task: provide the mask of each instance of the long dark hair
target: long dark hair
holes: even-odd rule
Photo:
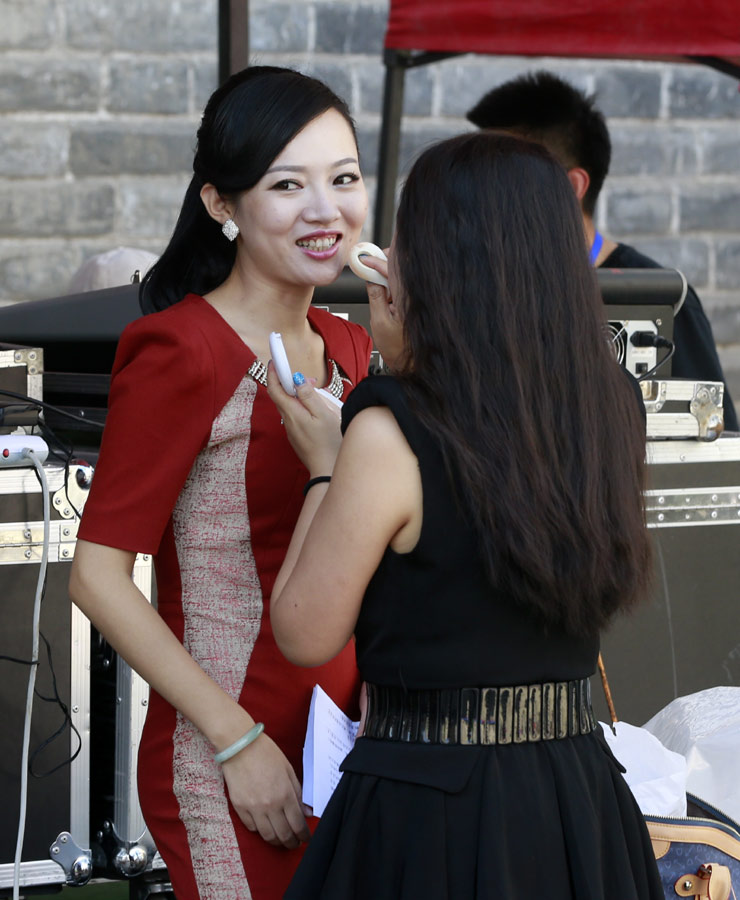
[[[440,436],[448,469],[457,487],[460,503],[474,525],[491,581],[548,623],[582,635],[600,629],[616,610],[640,600],[649,581],[650,553],[642,505],[645,445],[644,427],[636,395],[615,360],[604,336],[601,302],[594,272],[589,265],[580,210],[565,172],[543,147],[510,136],[481,132],[456,137],[427,149],[415,164],[404,187],[397,217],[395,254],[403,290],[401,298],[409,362],[401,376],[424,421]]]
[[[212,183],[223,197],[230,198],[253,187],[288,143],[313,119],[332,108],[343,115],[356,137],[354,124],[346,103],[321,81],[289,69],[269,66],[253,66],[233,75],[212,94],[205,108],[197,136],[197,145],[193,163],[194,175],[186,192],[182,208],[167,248],[145,277],[140,289],[140,304],[144,313],[163,309],[179,301],[188,292],[204,294],[219,286],[231,272],[236,256],[236,242],[231,243],[222,235],[219,223],[212,219],[202,203],[200,192],[204,184]]]

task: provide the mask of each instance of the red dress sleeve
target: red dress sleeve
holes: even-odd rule
[[[327,354],[336,361],[340,368],[351,380],[354,386],[368,375],[372,341],[366,330],[359,325],[319,308],[312,307],[309,311],[309,318],[313,325],[323,336],[327,350]]]
[[[88,541],[134,552],[156,553],[179,494],[196,457],[208,440],[214,416],[215,368],[210,345],[203,335],[171,317],[168,311],[135,320],[122,334],[114,363],[108,414],[99,459],[79,530],[79,537]]]

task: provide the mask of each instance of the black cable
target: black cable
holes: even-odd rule
[[[7,415],[16,415],[28,412],[36,408],[37,407],[27,404],[10,404],[0,407],[0,426],[5,425],[5,419]]]
[[[38,634],[46,646],[48,666],[52,681],[53,696],[47,698],[39,692],[38,688],[34,688],[34,695],[45,702],[56,703],[62,711],[63,721],[59,728],[50,736],[44,740],[30,753],[28,764],[30,773],[33,777],[40,778],[47,777],[74,761],[81,751],[82,745],[81,735],[72,721],[68,708],[59,694],[56,673],[54,668],[51,645],[41,630]],[[72,732],[77,736],[78,746],[73,754],[51,769],[40,773],[34,771],[33,766],[35,760],[50,744],[63,734],[68,724]],[[45,599],[48,577],[48,569],[41,590],[41,596],[40,601],[42,605]],[[45,489],[38,471],[34,466],[34,472],[42,490]],[[32,665],[40,665],[39,660],[34,661],[16,661],[21,664]],[[62,441],[47,428],[48,433],[62,446]],[[64,472],[69,472],[69,460]]]
[[[36,687],[33,694],[44,702],[57,704],[62,711],[63,721],[57,730],[38,745],[29,756],[28,766],[30,774],[36,778],[48,777],[74,761],[82,750],[82,738],[71,717],[67,706],[62,699],[59,693],[51,646],[43,632],[38,632],[45,645],[48,664],[52,682],[52,696],[44,696]],[[76,736],[78,745],[76,750],[60,763],[48,770],[40,772],[34,771],[34,763],[41,753],[66,731],[67,725]],[[74,446],[65,443],[46,423],[39,422],[37,427],[48,444],[55,444],[60,453],[51,449],[52,454],[63,462],[65,471],[64,484],[67,501],[77,517],[81,519],[81,514],[76,508],[69,497],[68,489],[70,468],[74,452]],[[90,420],[79,417],[39,400],[8,391],[0,390],[0,395],[11,396],[26,401],[31,404],[25,408],[48,408],[68,417],[89,423]],[[25,660],[7,655],[0,655],[0,661],[7,661],[18,665],[39,666],[40,660]],[[47,583],[45,576],[41,591],[41,604],[45,598]],[[34,473],[43,492],[44,487],[38,470],[34,466]]]
[[[42,701],[50,703],[56,703],[62,711],[64,717],[62,723],[54,733],[40,743],[29,756],[29,773],[36,778],[43,778],[48,777],[64,767],[71,764],[78,756],[82,748],[82,738],[71,718],[68,707],[61,698],[59,694],[56,676],[53,665],[51,645],[45,636],[41,631],[40,636],[46,646],[47,658],[52,679],[53,696],[47,697],[41,694],[37,688],[34,693]],[[67,758],[55,766],[48,770],[40,772],[34,771],[34,763],[39,755],[65,732],[67,725],[76,736],[78,745],[76,750]]]
[[[69,481],[70,467],[74,452],[73,446],[65,444],[48,426],[44,425],[42,428],[42,435],[47,440],[47,444],[54,441],[60,449],[63,455],[62,460],[64,467],[64,486],[66,499],[78,519],[81,519],[81,512],[76,508],[69,495]]]
[[[653,346],[658,347],[667,347],[668,351],[664,357],[660,360],[650,369],[639,377],[636,381],[640,382],[648,378],[667,362],[671,359],[675,352],[675,344],[667,339],[656,335]]]
[[[73,446],[67,444],[44,422],[39,422],[37,426],[42,436],[50,447],[50,454],[64,463],[68,463],[72,456],[74,451]],[[57,449],[56,451],[52,445],[56,445]]]
[[[40,409],[49,409],[60,415],[92,426],[98,428],[103,429],[104,425],[93,420],[67,412],[67,411],[46,402],[18,393],[2,389],[0,389],[0,396],[6,396],[25,401],[31,405]]]

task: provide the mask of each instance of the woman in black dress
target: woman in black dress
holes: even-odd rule
[[[292,662],[312,667],[332,657],[354,632],[368,703],[363,735],[344,762],[341,780],[286,897],[346,900],[478,898],[582,900],[656,900],[663,896],[650,843],[640,812],[592,716],[588,678],[595,672],[600,632],[615,614],[643,599],[651,558],[642,509],[644,424],[634,385],[617,364],[603,336],[601,303],[572,189],[561,167],[539,146],[490,132],[456,137],[430,148],[417,161],[403,191],[388,265],[367,258],[368,265],[388,274],[390,288],[369,287],[373,338],[394,375],[370,377],[354,390],[343,410],[341,450],[320,397],[304,384],[295,400],[282,392],[272,372],[269,386],[293,443],[313,477],[332,475],[332,481],[311,481],[289,551],[272,595],[271,619],[278,646]]]

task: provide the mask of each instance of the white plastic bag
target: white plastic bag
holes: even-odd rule
[[[626,769],[624,776],[634,795],[643,814],[670,816],[686,816],[686,761],[682,755],[666,748],[654,735],[644,729],[621,721],[615,723],[616,737],[608,724],[601,723],[607,742],[615,757]]]
[[[675,699],[646,723],[644,727],[654,735],[667,747],[683,755],[687,764],[687,790],[713,805],[736,821],[740,819],[740,687],[723,686],[713,688]]]

